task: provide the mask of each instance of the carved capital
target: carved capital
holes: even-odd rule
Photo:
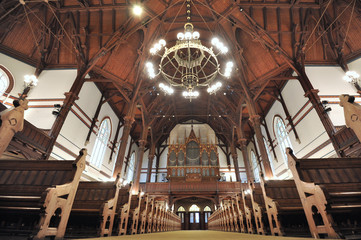
[[[144,148],[147,142],[146,140],[140,140],[138,141],[139,145],[139,148]]]
[[[67,97],[66,98],[70,99],[74,101],[79,99],[78,95],[72,92],[67,92],[63,94]]]
[[[259,115],[253,115],[249,117],[250,120],[253,126],[258,125],[260,125],[261,121],[261,116]]]
[[[125,116],[124,119],[124,125],[129,127],[130,126],[134,123],[135,119],[133,117],[129,116]]]
[[[245,147],[247,144],[247,139],[243,138],[239,138],[237,142],[238,142],[238,143],[241,147]]]
[[[313,89],[306,91],[304,95],[306,97],[310,97],[312,95],[316,97],[317,98],[319,98],[318,94],[319,90],[317,89]]]

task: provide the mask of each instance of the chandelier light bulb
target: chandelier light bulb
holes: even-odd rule
[[[227,62],[226,67],[228,68],[232,68],[234,66],[233,62],[229,61],[231,62]]]
[[[163,47],[166,45],[166,41],[164,39],[160,39],[159,42],[159,44]]]
[[[186,40],[190,40],[192,37],[192,33],[190,32],[186,32],[184,36]]]
[[[189,96],[188,95],[188,92],[186,91],[185,91],[181,94],[185,97]]]
[[[230,71],[226,71],[224,75],[225,77],[229,78],[231,74],[231,72]]]
[[[146,65],[147,68],[153,68],[153,64],[151,62],[147,62]]]
[[[193,39],[197,40],[198,38],[199,40],[200,35],[198,31],[194,31],[196,32],[193,32]]]
[[[213,38],[211,42],[212,44],[212,45],[216,46],[217,44],[218,42],[219,44],[219,39],[217,38]]]
[[[143,8],[142,10],[141,6],[137,5],[134,5],[133,8],[133,14],[137,16],[140,16],[142,14]]]
[[[196,97],[200,96],[199,95],[199,92],[197,91],[195,91],[193,95]]]
[[[224,46],[224,47],[221,48],[221,52],[224,54],[226,54],[228,52],[228,48]]]
[[[217,42],[216,46],[219,50],[223,50],[221,49],[224,48],[224,44],[222,42],[218,41],[218,44]]]
[[[158,43],[154,45],[154,47],[158,52],[160,50],[162,46]]]
[[[184,34],[181,32],[177,34],[177,39],[180,40],[184,40]]]
[[[222,85],[222,83],[221,82],[217,82],[216,85],[219,89]]]
[[[159,86],[160,88],[164,88],[165,85],[162,83],[160,83]]]
[[[154,47],[150,49],[150,53],[153,55],[156,54],[157,51]]]

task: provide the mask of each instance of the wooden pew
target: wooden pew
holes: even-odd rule
[[[148,220],[148,215],[150,212],[154,203],[154,197],[152,197],[148,195],[146,195],[145,200],[145,207],[143,211],[141,213],[140,233],[141,234],[143,234],[147,232],[148,225],[151,224]]]
[[[153,198],[151,198],[151,201],[149,207],[149,211],[147,215],[148,224],[147,225],[147,233],[152,233],[153,231],[154,218],[155,208],[155,199]]]
[[[144,192],[140,191],[138,195],[138,203],[137,207],[133,210],[132,222],[131,235],[140,233],[141,217],[142,212],[145,210],[147,204],[146,203],[146,197],[144,193]]]
[[[242,197],[244,210],[245,214],[247,230],[247,233],[253,234],[255,232],[254,228],[255,222],[253,216],[253,211],[251,197],[251,190],[247,188],[248,189],[242,189]]]
[[[111,236],[113,225],[121,183],[119,176],[114,182],[80,182],[75,198],[68,224],[66,235],[68,237],[78,237],[101,236],[99,237],[107,236]],[[126,194],[123,190],[122,194]]]
[[[316,159],[297,159],[293,154],[291,149],[287,147],[288,162],[294,178],[297,188],[306,216],[312,236],[316,238],[320,237],[341,238],[350,235],[355,239],[355,235],[360,238],[361,230],[361,158],[338,158]]]
[[[6,232],[26,235],[33,232],[34,239],[43,239],[48,236],[54,236],[59,239],[64,237],[66,227],[77,189],[82,172],[85,168],[86,157],[87,153],[86,149],[82,149],[79,155],[75,161],[40,161],[18,160],[0,160],[0,215],[2,226],[1,232],[6,234]]]
[[[128,196],[128,200],[124,203],[123,201],[121,202],[118,201],[118,208],[119,206],[118,214],[119,218],[118,221],[117,234],[118,236],[123,235],[130,234],[131,228],[131,214],[136,207],[138,203],[138,195],[133,195],[132,192],[132,187],[129,188]]]
[[[233,196],[230,203],[231,205],[231,210],[233,214],[232,214],[234,226],[234,231],[236,232],[240,232],[240,225],[239,218],[238,214],[239,214],[236,204],[236,200]]]
[[[238,194],[240,193],[236,194],[235,199],[236,210],[238,214],[238,220],[241,234],[242,233],[246,233],[247,231],[247,225],[245,217],[245,213],[243,201],[242,196],[242,194]]]
[[[266,208],[263,195],[262,189],[260,185],[260,183],[250,183],[251,194],[250,195],[252,203],[254,217],[256,229],[258,234],[263,235],[267,234],[266,228],[268,225],[268,216],[267,218]]]
[[[263,177],[261,177],[261,185],[265,202],[271,234],[279,236],[286,235],[291,236],[310,237],[309,231],[306,218],[304,213],[302,205],[294,180],[272,180],[264,181]]]
[[[24,126],[22,131],[16,133],[13,138],[8,147],[7,150],[17,154],[21,154],[23,157],[21,158],[33,160],[38,160],[42,159],[48,148],[51,140],[51,137],[45,132],[43,130],[36,127],[24,119]],[[1,102],[0,104],[0,112],[7,109]]]

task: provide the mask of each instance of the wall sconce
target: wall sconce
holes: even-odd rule
[[[38,80],[35,75],[25,75],[24,78],[24,83],[25,87],[19,99],[23,99],[27,97],[27,95],[31,89],[33,87],[37,85],[38,81]]]
[[[353,71],[347,71],[344,77],[343,76],[343,80],[347,81],[348,82],[353,84],[357,90],[357,91],[361,91],[360,80],[359,78],[360,76],[357,72]]]

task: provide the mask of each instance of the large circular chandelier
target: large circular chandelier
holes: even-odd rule
[[[211,42],[212,46],[208,47],[201,44],[199,32],[195,31],[192,24],[189,22],[184,25],[184,32],[177,33],[177,40],[175,45],[169,48],[166,47],[166,40],[161,39],[154,44],[150,51],[153,56],[160,58],[158,66],[157,73],[152,62],[147,62],[146,67],[149,78],[153,79],[159,76],[166,82],[159,82],[159,88],[166,94],[170,95],[174,93],[173,87],[179,87],[184,88],[183,95],[186,98],[191,100],[199,96],[198,88],[207,87],[207,92],[210,94],[216,93],[221,88],[222,84],[217,77],[220,76],[226,78],[230,78],[233,66],[233,62],[228,62],[220,64],[218,57],[227,53],[229,49],[217,38],[213,38]],[[221,71],[221,66],[224,67],[225,71]]]

